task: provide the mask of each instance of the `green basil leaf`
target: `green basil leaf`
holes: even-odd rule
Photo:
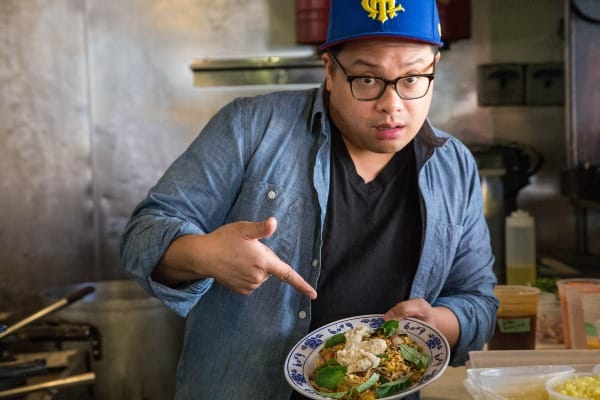
[[[318,394],[324,397],[332,398],[337,399],[341,399],[345,397],[348,393],[348,391],[338,392],[328,392],[316,391]]]
[[[408,388],[410,385],[409,376],[405,376],[395,381],[388,382],[377,387],[376,390],[376,398],[380,398],[390,396]]]
[[[387,337],[389,337],[397,333],[399,328],[399,322],[396,320],[388,320],[383,323],[380,328],[379,328],[383,335]]]
[[[345,378],[346,367],[339,365],[333,366],[326,366],[315,371],[314,381],[318,386],[332,390],[336,390],[339,385]]]
[[[369,389],[373,386],[379,381],[380,375],[375,372],[367,381],[359,385],[354,388],[347,391],[339,392],[327,392],[317,391],[318,394],[324,397],[339,399],[349,396],[354,393],[361,393]]]
[[[402,356],[405,360],[410,362],[414,364],[416,368],[422,369],[427,368],[430,362],[431,357],[420,352],[415,348],[411,346],[404,344],[400,344],[399,347]]]
[[[332,336],[326,340],[324,347],[326,348],[335,346],[346,342],[345,334],[343,333],[339,333],[333,336]]]
[[[334,366],[338,366],[342,365],[338,363],[334,358],[330,358],[315,369],[315,372],[319,369],[326,367]]]
[[[379,381],[379,379],[380,375],[376,373],[373,373],[369,379],[363,383],[357,386],[356,386],[355,390],[359,393],[361,393],[369,389]]]

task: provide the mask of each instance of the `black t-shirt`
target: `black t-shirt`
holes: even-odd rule
[[[394,156],[374,180],[367,183],[359,176],[339,132],[332,126],[331,184],[325,223],[321,274],[317,286],[318,298],[312,302],[311,321],[311,330],[344,317],[375,313],[384,313],[399,302],[407,299],[419,260],[421,247],[421,217],[414,146],[412,142]]]

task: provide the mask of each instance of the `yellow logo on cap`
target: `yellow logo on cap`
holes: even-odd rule
[[[388,18],[392,19],[397,16],[397,12],[405,10],[401,4],[396,7],[396,0],[362,0],[361,4],[364,10],[368,12],[371,19],[377,19],[383,24]]]

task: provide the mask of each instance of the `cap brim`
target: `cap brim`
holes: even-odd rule
[[[331,47],[342,43],[361,40],[382,38],[389,39],[395,39],[403,41],[413,42],[433,45],[439,47],[443,47],[444,43],[441,41],[433,41],[429,39],[423,38],[417,38],[413,36],[405,36],[397,34],[390,34],[386,32],[378,34],[360,35],[348,36],[344,38],[340,38],[335,40],[326,42],[320,45],[318,49],[319,51],[323,51]]]

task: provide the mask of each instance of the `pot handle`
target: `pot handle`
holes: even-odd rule
[[[69,295],[65,297],[66,302],[65,306],[74,302],[78,300],[95,291],[95,288],[92,286],[86,286],[82,288],[77,290]]]
[[[79,385],[89,385],[95,382],[96,376],[94,372],[81,373],[83,374],[73,375],[65,378],[61,378],[53,380],[29,385],[22,387],[0,391],[0,399],[19,398],[26,394],[41,391],[52,390]]]
[[[95,290],[94,286],[86,286],[61,299],[26,318],[9,327],[3,331],[0,328],[0,340],[26,325],[62,308],[82,298]]]

